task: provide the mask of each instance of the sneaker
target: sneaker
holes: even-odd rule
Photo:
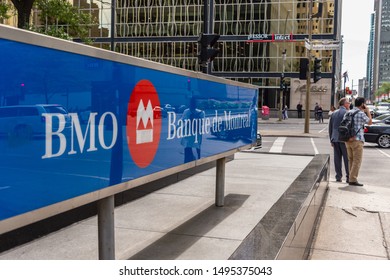
[[[342,182],[342,180],[340,179],[336,179],[336,182]]]
[[[349,185],[358,186],[362,186],[364,185],[358,182],[349,182]]]

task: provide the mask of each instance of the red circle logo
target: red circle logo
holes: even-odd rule
[[[161,110],[160,103],[157,92],[152,83],[147,80],[141,80],[136,85],[132,92],[128,105],[126,130],[128,147],[132,158],[138,167],[144,168],[150,165],[154,158],[158,148],[160,138],[161,126]]]

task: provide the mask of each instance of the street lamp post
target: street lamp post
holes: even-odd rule
[[[110,49],[111,51],[115,51],[115,35],[116,13],[116,0],[112,0],[111,5],[111,28],[110,45]]]
[[[308,38],[310,47],[308,51],[307,50],[307,55],[309,63],[306,73],[307,82],[306,89],[306,93],[305,114],[305,120],[304,133],[309,133],[310,115],[310,89],[311,83],[310,79],[311,73],[310,69],[311,61],[311,53],[312,35],[312,31],[313,11],[313,0],[310,0],[309,9]]]
[[[291,11],[292,10],[288,10],[287,13],[285,20],[284,29],[283,47],[282,56],[282,71],[280,85],[280,98],[279,105],[280,103],[279,114],[279,121],[282,121],[283,99],[284,85],[282,88],[282,82],[285,76],[285,67],[286,55],[287,51],[285,47],[285,38],[286,32],[287,20]]]

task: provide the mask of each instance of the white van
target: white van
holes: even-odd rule
[[[45,136],[45,118],[41,114],[48,113],[59,113],[65,115],[65,127],[70,129],[71,123],[69,113],[62,105],[52,104],[39,104],[35,105],[21,105],[0,107],[0,136],[10,136],[24,138],[30,138],[34,136]],[[59,123],[53,123],[53,129],[58,128]]]

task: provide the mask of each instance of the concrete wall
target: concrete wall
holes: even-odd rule
[[[331,105],[331,99],[332,79],[321,79],[316,84],[312,83],[310,87],[310,110],[314,110],[315,104],[317,103],[322,106],[323,110],[329,110]],[[300,102],[302,103],[304,109],[306,105],[306,80],[291,79],[290,104],[291,109],[296,109],[296,105]]]

